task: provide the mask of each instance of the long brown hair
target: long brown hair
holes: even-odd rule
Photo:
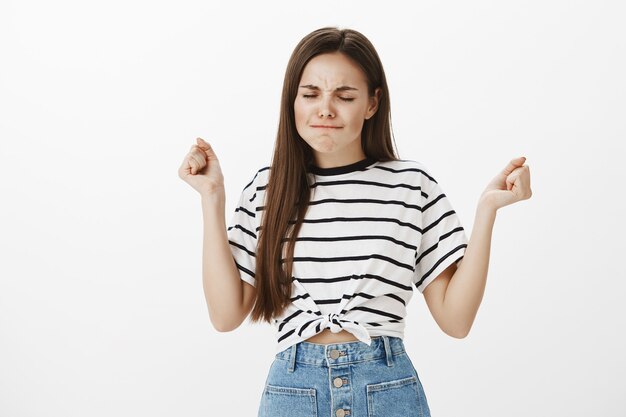
[[[310,186],[307,174],[307,166],[313,162],[313,154],[311,148],[298,134],[295,123],[294,104],[303,70],[310,59],[324,53],[341,52],[354,61],[365,73],[368,84],[368,96],[373,97],[376,87],[382,89],[376,114],[364,121],[361,136],[361,146],[365,155],[379,161],[398,160],[392,146],[393,138],[391,124],[389,92],[382,64],[374,47],[364,35],[355,30],[326,27],[316,30],[305,36],[296,46],[289,60],[285,74],[281,101],[279,125],[265,195],[265,202],[256,250],[256,299],[250,318],[253,322],[263,320],[271,323],[273,317],[279,315],[290,302],[292,282],[292,261],[296,239],[310,200]],[[282,245],[287,241],[286,250]]]

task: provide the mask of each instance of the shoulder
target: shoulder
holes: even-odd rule
[[[264,189],[268,179],[270,169],[269,165],[259,165],[255,169],[246,172],[242,172],[244,182],[243,189],[243,193],[255,193],[258,187],[262,187]]]
[[[260,165],[253,170],[249,171],[243,175],[243,186],[241,190],[241,198],[248,202],[245,204],[250,204],[256,206],[262,205],[264,199],[264,195],[268,180],[269,174],[269,165]]]
[[[264,189],[268,181],[270,170],[269,164],[265,164],[267,165],[262,165],[257,167],[255,171],[253,171],[249,178],[249,182],[246,184],[245,188],[256,187],[262,187]]]
[[[403,179],[413,184],[429,188],[432,184],[437,182],[431,172],[430,168],[420,161],[411,159],[397,159],[399,160],[382,161],[376,166],[383,170],[397,174]]]

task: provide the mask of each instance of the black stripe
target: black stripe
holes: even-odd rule
[[[400,205],[407,208],[416,210],[421,211],[422,209],[420,206],[409,204],[403,201],[397,200],[390,200],[368,199],[364,198],[354,199],[348,199],[329,198],[325,199],[311,201],[309,202],[309,206],[322,204],[333,203],[339,203],[350,204],[361,203],[378,204],[385,205],[389,204]]]
[[[300,278],[294,277],[294,280],[304,283],[326,283],[339,282],[348,280],[353,279],[374,279],[399,288],[409,291],[413,290],[411,286],[403,285],[393,280],[382,277],[378,275],[370,274],[364,274],[358,275],[354,274],[351,276],[345,276],[330,278]]]
[[[394,299],[400,302],[405,306],[406,306],[406,302],[399,296],[395,294],[391,293],[387,293],[389,294],[385,294],[383,295]]]
[[[329,299],[313,300],[317,305],[336,304],[341,302],[342,298],[338,298],[340,299]]]
[[[429,276],[437,267],[440,264],[447,258],[463,248],[467,247],[467,244],[461,244],[440,258],[429,271],[423,274],[423,277],[414,285],[417,287]],[[457,261],[463,257],[461,256],[455,261]]]
[[[262,172],[270,169],[270,166],[266,166],[264,167],[263,167],[258,170],[257,171],[251,181],[245,186],[243,190],[245,190],[251,186],[259,175]]]
[[[305,299],[310,297],[311,296],[307,293],[305,294],[303,294],[290,298],[291,301],[294,301],[300,299]]]
[[[379,165],[376,166],[371,169],[378,169],[383,170],[394,173],[409,172],[409,171],[421,173],[432,181],[436,183],[435,179],[426,172],[424,170],[417,168],[408,168],[396,169]],[[412,162],[414,163],[415,161],[408,160],[400,161],[402,162]]]
[[[301,336],[302,332],[313,322],[317,320],[318,319],[314,319],[307,322],[301,326],[298,332],[298,336]]]
[[[298,309],[297,311],[286,318],[282,321],[278,328],[279,333],[280,332],[284,326],[286,324],[293,318],[297,316],[303,312],[303,311]]]
[[[376,322],[368,322],[364,324],[366,324],[374,327],[378,327],[383,325],[383,324]],[[404,321],[402,320],[387,320],[382,323],[400,323]]]
[[[295,332],[295,329],[293,329],[283,335],[279,338],[278,338],[277,342],[279,343],[286,338]]]
[[[256,257],[255,252],[253,252],[249,250],[244,246],[240,244],[229,239],[228,241],[229,243],[230,244],[241,249],[242,250],[246,252],[251,256]]]
[[[400,220],[394,218],[374,217],[329,217],[331,218],[308,219],[304,219],[302,223],[309,223],[314,224],[321,223],[344,222],[384,222],[395,223],[403,227],[408,227],[418,232],[422,233],[422,229],[409,222],[404,222]],[[291,220],[287,223],[291,224],[295,224],[297,222],[295,220]]]
[[[344,180],[326,181],[317,181],[310,186],[310,188],[315,188],[318,186],[325,186],[348,185],[359,185],[379,187],[390,188],[404,188],[412,190],[417,190],[421,191],[421,186],[401,183],[397,184],[391,184],[383,183],[376,181],[359,180],[349,179]]]
[[[364,292],[358,292],[360,293],[355,293],[355,294],[351,296],[347,294],[344,295],[344,298],[350,298],[358,296],[360,296],[364,298],[369,299],[375,298],[375,296],[369,294]]]
[[[256,278],[255,275],[255,273],[248,269],[244,267],[235,261],[235,263],[237,267],[239,270],[244,272],[254,278]]]
[[[235,209],[235,212],[241,211],[245,213],[249,216],[254,218],[256,217],[255,213],[250,212],[249,210],[244,207],[240,206]]]
[[[371,313],[380,315],[393,318],[398,320],[402,320],[404,318],[402,317],[394,314],[379,310],[367,307],[361,306],[355,306],[351,309],[354,310],[359,310],[366,311]],[[346,310],[342,310],[342,314],[345,314]]]
[[[335,304],[339,303],[344,299],[350,299],[355,297],[360,296],[364,298],[369,299],[375,298],[375,296],[363,292],[359,292],[352,295],[348,294],[343,294],[341,298],[335,299],[322,299],[318,300],[314,299],[312,300],[317,304]]]
[[[253,185],[259,176],[260,173],[264,171],[269,169],[269,166],[265,166],[258,170],[257,171],[252,179],[249,183],[245,185],[242,192],[246,192],[247,189]],[[251,204],[254,201],[257,195],[256,191],[258,191],[259,187],[256,187],[255,191],[251,198],[248,200]]]
[[[403,242],[396,239],[390,236],[382,235],[362,235],[360,236],[344,236],[322,237],[297,237],[295,241],[305,241],[328,242],[353,241],[368,240],[385,240],[390,241],[396,244],[407,248],[412,250],[416,250],[417,246],[412,244]],[[287,238],[284,238],[280,241],[287,241]]]
[[[435,221],[424,228],[422,232],[424,234],[426,233],[430,230],[435,227],[445,218],[451,216],[455,214],[455,211],[451,210],[443,214]]]
[[[256,239],[258,239],[257,238],[256,234],[248,230],[244,227],[238,224],[236,224],[227,228],[227,231],[230,231],[234,228],[239,229],[245,233]]]
[[[416,260],[416,265],[426,256],[432,252],[438,247],[440,242],[441,242],[455,233],[459,233],[463,231],[463,227],[457,227],[449,232],[442,234],[437,242],[429,248],[421,252],[420,252],[419,256]],[[416,257],[418,255],[417,251],[416,253]]]
[[[316,257],[296,257],[292,258],[294,262],[323,262],[321,263],[332,262],[355,261],[373,259],[379,259],[393,264],[399,267],[413,271],[415,266],[408,264],[399,262],[391,258],[382,255],[374,254],[370,255],[360,255],[341,257],[328,257],[324,258]],[[284,259],[282,259],[280,263],[284,263]]]
[[[345,276],[329,278],[300,278],[294,277],[294,280],[298,281],[302,283],[329,283],[345,281],[352,279],[353,275],[351,276]]]

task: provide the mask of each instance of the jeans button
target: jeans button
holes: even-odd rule
[[[337,417],[344,417],[345,415],[345,410],[343,409],[338,409],[335,414],[336,416]]]
[[[336,377],[333,381],[334,386],[338,388],[342,386],[343,384],[342,378],[338,377]]]
[[[340,355],[340,354],[339,350],[334,349],[330,351],[330,357],[333,359],[337,359]]]

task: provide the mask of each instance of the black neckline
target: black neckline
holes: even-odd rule
[[[308,165],[308,171],[316,175],[336,175],[348,173],[361,170],[377,161],[373,158],[367,156],[367,157],[359,161],[346,165],[326,168],[322,168],[312,164]]]

